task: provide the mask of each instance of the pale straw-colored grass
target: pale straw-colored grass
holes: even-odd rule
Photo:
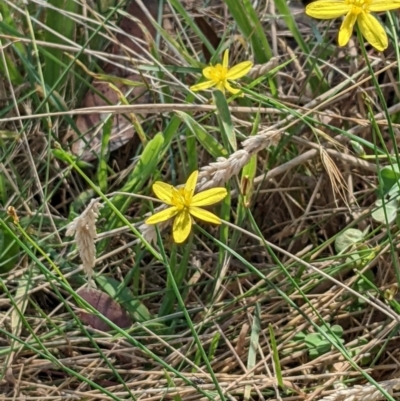
[[[92,282],[93,270],[95,266],[96,254],[95,241],[97,237],[96,223],[99,213],[99,209],[104,206],[96,199],[92,199],[86,209],[68,225],[66,233],[67,236],[74,236],[82,263],[83,270],[87,276],[90,285]]]
[[[318,401],[375,401],[385,399],[385,397],[380,390],[379,390],[373,385],[365,385],[363,386],[357,385],[351,388],[338,390],[336,393],[325,397]],[[393,390],[400,390],[400,379],[394,379],[385,381],[379,383],[380,386],[391,395],[393,395]]]

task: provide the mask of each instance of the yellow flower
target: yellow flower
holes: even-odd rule
[[[215,87],[224,93],[225,89],[234,94],[236,94],[241,91],[232,87],[229,82],[236,80],[244,76],[249,72],[253,65],[251,61],[242,62],[231,68],[228,67],[229,55],[228,49],[224,53],[222,65],[218,64],[214,66],[205,67],[202,72],[207,81],[194,85],[189,88],[193,91],[205,90],[212,87]]]
[[[155,214],[148,218],[145,222],[147,224],[154,224],[162,222],[176,216],[173,225],[173,238],[176,243],[181,243],[185,241],[190,233],[193,221],[192,216],[196,217],[207,222],[217,224],[221,224],[221,219],[212,213],[201,208],[203,206],[208,206],[220,201],[228,194],[226,188],[213,188],[194,195],[196,185],[198,176],[198,171],[194,171],[189,177],[184,187],[180,188],[176,188],[168,184],[158,181],[153,184],[153,190],[158,198],[171,207]]]
[[[306,8],[306,14],[317,19],[330,19],[345,16],[344,20],[339,31],[338,42],[340,46],[345,46],[348,42],[352,34],[354,24],[357,22],[362,34],[369,43],[378,50],[382,51],[388,47],[388,39],[384,29],[377,19],[370,14],[372,12],[378,12],[392,10],[400,7],[400,0],[318,0],[309,4]]]

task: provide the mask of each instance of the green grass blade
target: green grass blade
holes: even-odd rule
[[[176,111],[176,113],[182,120],[186,124],[190,131],[197,139],[202,146],[211,156],[215,158],[221,157],[225,157],[229,154],[224,147],[200,124],[189,115],[187,113],[180,111]]]
[[[225,148],[228,148],[228,143],[234,152],[237,150],[237,142],[235,134],[230,111],[224,94],[221,91],[217,90],[213,92],[213,98],[218,110],[217,116],[220,129],[223,141]]]
[[[259,20],[249,0],[225,0],[226,3],[230,12],[246,40],[250,42],[253,48],[256,62],[260,64],[265,63],[272,58],[272,52],[269,45]]]
[[[64,44],[68,40],[74,41],[75,31],[75,21],[71,18],[67,17],[65,13],[71,12],[72,13],[78,12],[79,3],[73,0],[48,0],[48,5],[46,11],[46,24],[49,29],[45,31],[44,37],[45,41],[58,44]],[[51,88],[58,81],[62,72],[59,63],[54,62],[54,59],[46,57],[45,62],[44,75],[46,84]],[[55,58],[62,61],[65,56],[62,49],[52,47],[48,50]],[[63,82],[59,82],[60,86]]]

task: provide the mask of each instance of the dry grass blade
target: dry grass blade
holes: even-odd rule
[[[318,401],[376,401],[381,400],[386,398],[379,389],[372,385],[367,385],[361,386],[357,385],[352,388],[346,389],[342,389],[331,395],[324,397]],[[381,382],[378,384],[386,391],[392,395],[394,390],[400,390],[400,379],[394,379]]]
[[[307,17],[301,4],[309,0],[116,0],[35,0],[27,1],[1,0],[0,5],[0,361],[0,400],[88,399],[118,401],[124,399],[155,400],[374,401],[386,398],[395,401],[400,393],[398,332],[400,303],[398,293],[398,186],[389,191],[392,224],[374,222],[377,197],[394,181],[398,185],[400,91],[398,85],[400,56],[394,34],[400,20],[398,10],[377,15],[391,43],[382,54],[352,36],[349,47],[336,46],[340,19],[322,22]],[[207,225],[194,216],[196,226],[186,243],[173,244],[168,221],[151,227],[142,224],[149,211],[154,181],[164,181],[165,188],[180,186],[194,170],[200,171],[195,192],[223,186],[231,192],[217,205],[205,205],[222,220],[222,225]],[[191,86],[206,83],[211,69],[225,76],[225,62],[230,67],[225,78],[237,76],[249,61],[255,65],[247,75],[231,81],[232,89],[241,88],[243,96],[216,97],[215,87],[193,93]],[[77,293],[92,306],[89,311],[75,307]],[[158,244],[143,246],[138,226],[147,240]],[[197,198],[200,203],[211,201],[210,192]],[[345,240],[352,243],[349,252],[339,249]],[[101,319],[112,320],[113,332]],[[162,214],[167,220],[175,210]]]
[[[334,193],[339,195],[343,202],[349,207],[346,197],[346,193],[348,190],[346,183],[340,171],[337,166],[324,148],[320,147],[320,154],[322,162],[329,177]]]

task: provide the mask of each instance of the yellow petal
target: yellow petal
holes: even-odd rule
[[[203,69],[202,71],[203,75],[205,78],[214,82],[212,78],[216,74],[213,72],[217,69],[215,68],[219,65],[215,66],[209,66]]]
[[[379,51],[385,50],[388,46],[388,39],[386,33],[384,29],[377,19],[368,13],[361,13],[357,21],[359,25],[361,33],[370,44]]]
[[[222,92],[223,93],[225,93],[225,81],[221,80],[223,81],[218,82],[216,86],[216,88]]]
[[[330,1],[320,0],[311,3],[307,6],[305,10],[306,14],[314,18],[321,19],[331,19],[339,17],[347,14],[351,9],[351,5],[347,4],[344,0]]]
[[[145,224],[154,224],[162,222],[167,220],[173,217],[178,213],[178,209],[175,207],[171,207],[154,214],[147,219],[146,218]]]
[[[190,90],[194,91],[194,92],[208,89],[216,84],[215,83],[215,82],[210,80],[208,81],[207,81],[194,85],[190,87]]]
[[[244,61],[246,62],[242,62],[228,70],[226,77],[226,79],[232,80],[236,80],[248,74],[248,73],[251,69],[253,65],[254,64],[250,61]]]
[[[197,182],[198,176],[198,172],[196,169],[189,177],[185,185],[185,191],[186,199],[191,199],[193,196]]]
[[[153,185],[152,188],[157,197],[164,202],[169,205],[173,204],[171,203],[172,195],[175,189],[173,186],[160,181],[156,181]]]
[[[212,213],[206,210],[196,207],[190,207],[189,212],[195,217],[199,219],[210,223],[217,224],[221,224],[221,220],[219,217]]]
[[[191,230],[192,224],[192,219],[187,209],[184,209],[178,213],[174,221],[172,231],[173,229],[173,238],[176,243],[181,243],[185,241],[189,235]]]
[[[223,61],[222,66],[228,69],[229,61],[229,53],[228,49],[226,50],[225,51],[223,57]]]
[[[203,191],[193,196],[190,206],[198,207],[201,206],[208,206],[218,202],[225,198],[227,194],[227,190],[226,189],[222,187],[217,187],[219,188],[214,188]]]
[[[395,9],[400,8],[400,0],[373,0],[370,6],[369,11],[376,12],[386,11]]]
[[[344,19],[339,31],[338,40],[339,46],[346,46],[352,34],[354,25],[357,19],[357,15],[353,14],[354,13],[350,13],[346,15],[345,19]]]
[[[227,89],[230,93],[235,94],[239,93],[241,91],[238,89],[236,89],[232,87],[228,81],[226,81],[225,84],[225,89]],[[242,95],[243,97],[243,94]]]

